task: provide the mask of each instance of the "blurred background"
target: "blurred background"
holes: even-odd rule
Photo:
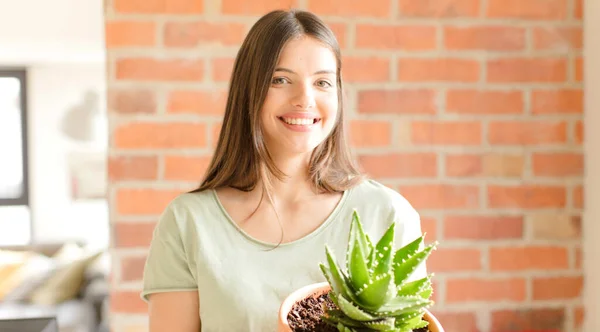
[[[0,319],[56,315],[61,332],[147,331],[147,305],[139,299],[143,265],[157,217],[173,197],[198,185],[216,143],[233,59],[248,29],[262,15],[273,9],[295,7],[316,12],[332,27],[342,47],[351,143],[362,167],[371,177],[401,192],[421,214],[428,241],[440,240],[440,249],[429,258],[429,270],[435,273],[434,311],[448,332],[553,331],[599,331],[600,291],[594,282],[600,275],[600,263],[593,261],[600,248],[592,237],[599,234],[600,207],[587,203],[600,197],[600,162],[599,133],[587,129],[600,127],[600,97],[583,91],[600,83],[600,42],[588,32],[600,30],[600,0],[563,0],[258,0],[96,0],[80,1],[0,0],[0,259]]]

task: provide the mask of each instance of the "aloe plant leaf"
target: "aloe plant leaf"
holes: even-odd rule
[[[356,292],[359,303],[372,310],[376,310],[383,305],[393,297],[396,291],[393,282],[393,275],[389,273],[370,280],[370,283]]]
[[[364,326],[359,321],[353,320],[347,316],[340,310],[328,310],[327,314],[322,317],[323,320],[329,323],[334,326],[341,322],[344,326],[351,327],[356,327],[358,328]]]
[[[363,259],[366,260],[371,250],[372,245],[363,228],[361,223],[360,218],[356,209],[354,209],[352,215],[352,219],[349,236],[348,242],[349,246],[347,252],[347,263],[348,259],[352,253],[354,248],[353,248],[357,241],[364,256]],[[347,268],[349,269],[349,265]]]
[[[399,249],[395,252],[393,260],[396,265],[407,259],[419,250],[420,247],[424,240],[425,234],[422,235],[411,242],[405,245]]]
[[[362,321],[360,322],[369,321],[375,319],[375,317],[366,312],[362,310],[353,303],[347,300],[342,296],[338,296],[339,307],[348,317],[357,321]]]
[[[407,313],[418,311],[424,308],[431,306],[433,302],[429,300],[425,300],[417,297],[420,301],[410,305],[402,305],[382,307],[376,314],[376,316],[386,317],[391,316],[396,316]]]
[[[395,328],[394,324],[396,320],[392,317],[388,317],[383,319],[372,321],[366,322],[365,321],[364,326],[372,330],[381,331],[387,331],[391,330]]]
[[[406,320],[402,321],[401,324],[397,324],[396,327],[404,330],[405,329],[410,331],[427,326],[428,326],[428,322],[422,319],[422,314],[417,316],[416,316]]]
[[[431,286],[431,278],[433,277],[433,273],[428,276],[414,281],[413,281],[400,285],[398,288],[397,296],[405,296],[418,294],[423,291],[427,289],[428,286]]]
[[[360,288],[369,283],[370,277],[367,265],[365,261],[365,257],[363,254],[361,246],[358,244],[358,240],[355,240],[355,244],[353,248],[353,251],[348,260],[348,267],[349,278],[355,288]]]
[[[376,277],[384,274],[390,272],[394,249],[393,245],[395,230],[395,223],[392,223],[380,239],[377,244],[375,249],[376,253],[376,257],[377,263],[374,269],[373,276]]]
[[[421,251],[420,251],[401,261],[394,261],[394,266],[395,284],[400,285],[406,281],[412,274],[421,263],[427,259],[433,249],[435,249],[437,242],[431,244]]]
[[[422,305],[426,306],[430,304],[430,300],[424,299],[418,296],[397,296],[391,299],[379,308],[374,314],[374,315],[382,317],[383,316],[395,316],[409,312],[415,308],[421,308],[418,306]],[[404,311],[407,309],[412,309],[408,311]]]

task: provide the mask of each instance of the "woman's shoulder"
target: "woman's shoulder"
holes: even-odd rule
[[[208,209],[212,209],[214,205],[213,200],[214,191],[210,189],[199,191],[194,191],[182,192],[178,194],[169,201],[166,206],[163,213],[178,215],[192,214],[196,215]]]
[[[361,205],[370,206],[377,205],[378,207],[387,208],[401,214],[413,214],[417,212],[409,201],[398,191],[383,184],[382,183],[372,179],[365,179],[353,189],[353,198]]]

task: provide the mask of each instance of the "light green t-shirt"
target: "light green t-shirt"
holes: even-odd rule
[[[296,241],[282,244],[276,249],[268,251],[274,244],[266,244],[248,235],[232,221],[220,203],[214,190],[181,194],[168,205],[156,226],[144,269],[142,298],[147,301],[147,294],[158,292],[197,290],[199,295],[199,312],[203,332],[267,332],[276,331],[278,309],[285,297],[295,290],[308,284],[326,281],[317,264],[325,261],[325,243],[331,247],[341,265],[345,256],[350,223],[353,209],[357,210],[366,231],[375,242],[380,238],[392,221],[397,221],[395,245],[396,249],[408,243],[421,235],[420,216],[404,197],[397,192],[373,180],[366,180],[357,186],[345,192],[335,209],[322,225],[310,234]],[[426,272],[424,263],[410,279],[424,277]]]

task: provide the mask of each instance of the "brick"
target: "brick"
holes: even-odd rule
[[[567,176],[583,176],[584,166],[584,156],[580,153],[533,153],[532,158],[532,168],[534,176],[564,177]]]
[[[473,17],[478,16],[480,9],[480,0],[428,0],[424,1],[404,0],[399,0],[399,12],[401,17],[421,17],[444,18]]]
[[[154,123],[146,122],[123,124],[115,129],[113,140],[114,147],[120,149],[150,149],[173,148],[194,148],[205,147],[206,143],[206,125],[202,123],[165,123],[158,122]]]
[[[584,191],[582,186],[577,186],[572,189],[573,205],[574,208],[584,208]]]
[[[167,155],[165,158],[165,162],[164,179],[175,181],[188,181],[199,182],[207,170],[211,159],[210,156],[196,156],[174,155]]]
[[[524,111],[524,99],[523,92],[519,91],[488,90],[474,89],[457,89],[453,90],[448,90],[446,94],[446,112],[456,114],[490,115],[497,114],[522,114]]]
[[[481,250],[473,248],[449,248],[441,247],[427,259],[427,267],[428,271],[437,273],[440,272],[474,271],[481,270],[482,266],[481,261]]]
[[[160,215],[172,200],[181,193],[181,191],[175,190],[142,189],[141,189],[123,188],[117,190],[116,198],[116,212],[120,215]]]
[[[222,125],[222,122],[218,122],[213,124],[211,130],[212,144],[211,148],[216,148],[218,141]]]
[[[108,162],[108,177],[111,182],[133,180],[153,180],[158,178],[158,157],[154,156],[110,156]]]
[[[120,261],[121,263],[121,281],[127,282],[136,281],[141,281],[143,277],[143,273],[144,267],[146,260],[146,256],[134,256],[132,257],[122,257]]]
[[[465,312],[449,311],[437,311],[442,309],[431,309],[436,318],[442,323],[444,330],[449,332],[456,331],[474,332],[479,331],[477,325],[477,321],[476,312],[469,311]]]
[[[218,82],[227,82],[230,80],[233,70],[235,59],[231,58],[216,58],[211,61],[212,76],[211,77],[213,81]]]
[[[514,301],[521,302],[525,300],[526,296],[526,280],[522,278],[494,278],[486,279],[473,277],[475,278],[449,278],[446,283],[446,303],[469,302],[486,302],[509,301]]]
[[[331,0],[327,1],[315,0],[308,0],[308,10],[318,15],[326,15],[345,16],[353,18],[356,17],[370,17],[383,18],[390,17],[391,9],[391,0],[372,0],[368,2],[360,0]]]
[[[346,23],[339,23],[326,21],[327,26],[331,29],[335,36],[337,40],[340,47],[340,48],[344,49],[348,45],[347,38],[348,32],[347,34],[348,27]]]
[[[358,24],[356,27],[356,47],[363,49],[392,50],[421,51],[436,49],[437,43],[437,34],[435,26],[396,26],[386,25]]]
[[[567,80],[567,62],[566,58],[553,57],[521,58],[509,57],[490,60],[487,63],[487,82],[494,83],[534,83],[563,82]]]
[[[406,197],[416,209],[454,209],[479,208],[479,186],[469,185],[432,184],[431,184],[432,185],[402,185],[399,192]]]
[[[578,82],[583,82],[584,78],[584,62],[583,57],[575,57],[574,61],[575,75],[575,81]]]
[[[422,233],[426,234],[425,242],[434,241],[438,240],[437,220],[433,217],[429,217],[421,216],[420,220],[421,222],[421,227]]]
[[[121,114],[149,114],[156,113],[157,105],[156,95],[153,91],[146,89],[125,89],[109,88],[107,95],[107,97],[109,111]]]
[[[577,121],[575,125],[575,142],[578,144],[582,144],[584,140],[584,126],[582,121]]]
[[[244,24],[227,22],[229,23],[194,22],[181,22],[173,21],[165,24],[163,35],[164,45],[168,47],[195,47],[199,45],[212,47],[219,46],[237,46],[242,43],[245,36],[246,28]]]
[[[549,331],[563,331],[566,318],[564,308],[530,308],[525,309],[516,309],[494,310],[491,314],[491,331]]]
[[[156,26],[154,22],[134,21],[107,21],[105,25],[105,44],[108,49],[120,47],[145,47],[154,46],[156,42]]]
[[[583,253],[581,247],[577,247],[576,249],[575,247],[575,269],[581,269],[582,267],[583,261],[582,263],[583,257]]]
[[[408,82],[426,82],[430,81],[453,82],[478,82],[480,75],[480,65],[477,60],[452,58],[401,58],[398,62],[398,80]]]
[[[523,238],[524,224],[522,216],[506,216],[500,215],[494,216],[472,215],[449,215],[444,218],[444,233],[443,238],[448,240],[452,239],[461,240],[474,240],[489,241],[511,239],[519,239]]]
[[[139,14],[199,14],[203,13],[204,8],[203,4],[204,0],[113,0],[113,7],[116,13]]]
[[[532,33],[533,37],[533,48],[537,50],[562,50],[566,51],[573,50],[581,50],[583,47],[583,31],[581,27],[558,27],[550,26],[548,27],[540,27],[534,28]]]
[[[352,120],[350,123],[350,142],[353,147],[363,148],[364,147],[383,147],[391,145],[392,125],[389,121],[365,120]]]
[[[534,277],[532,282],[533,296],[533,300],[558,300],[575,299],[580,297],[582,293],[583,283],[583,276],[574,276],[572,277],[562,276],[560,277]]]
[[[160,81],[199,81],[203,79],[204,75],[204,60],[200,59],[164,59],[142,58],[125,58],[116,60],[115,64],[116,76],[118,80]]]
[[[448,26],[444,28],[444,47],[449,50],[473,50],[496,51],[516,51],[525,49],[526,37],[526,31],[524,28],[505,26],[497,26]]]
[[[564,213],[536,213],[528,217],[528,223],[530,223],[532,231],[532,237],[535,239],[549,239],[553,240],[576,239],[580,238],[582,229],[581,217],[577,215],[573,215]]]
[[[531,0],[524,2],[520,0],[489,0],[487,8],[486,15],[489,18],[512,18],[534,20],[559,20],[567,18],[568,6],[568,0]]]
[[[401,177],[405,178],[420,177],[435,177],[437,174],[437,156],[433,153],[416,153],[412,154],[396,154],[374,155],[363,155],[359,156],[359,163],[364,170],[374,178],[392,178]]]
[[[521,185],[489,185],[487,194],[488,202],[488,207],[493,208],[512,208],[529,209],[552,208],[564,208],[566,205],[566,189],[562,186],[523,184]]]
[[[156,224],[155,222],[116,222],[114,225],[114,239],[116,248],[148,248],[151,242]]]
[[[498,145],[520,145],[518,146],[529,145],[554,144],[566,143],[567,139],[567,127],[566,122],[562,121],[533,121],[493,121],[489,123],[488,139],[491,144]]]
[[[299,5],[297,0],[256,0],[251,2],[235,0],[221,0],[221,12],[225,14],[242,15],[263,15],[272,10],[279,9],[288,10]]]
[[[401,89],[399,90],[364,90],[358,91],[358,112],[370,114],[436,114],[436,91],[431,89]]]
[[[412,142],[416,144],[439,145],[480,145],[482,141],[482,127],[480,122],[476,121],[449,121],[445,122],[435,121],[416,121],[411,124],[412,136]]]
[[[584,105],[583,90],[581,89],[546,89],[542,90],[532,90],[531,101],[532,105],[531,110],[533,114],[583,114]]]
[[[575,18],[580,20],[583,19],[584,3],[583,5],[584,0],[575,0],[574,17]]]
[[[347,56],[343,56],[342,75],[345,82],[352,83],[358,83],[387,82],[390,78],[390,61],[388,58],[380,57],[367,57]],[[370,70],[365,70],[366,67]]]
[[[516,247],[494,247],[490,248],[489,257],[489,266],[491,271],[514,271],[537,270],[555,270],[568,269],[569,265],[569,257],[567,248],[559,246],[520,246]]]
[[[148,306],[140,297],[140,291],[124,291],[112,290],[110,294],[110,307],[111,313],[132,314],[146,314],[148,311]]]
[[[573,308],[573,312],[574,322],[575,328],[579,328],[583,327],[584,320],[585,318],[585,308],[582,306],[575,306],[577,307]]]
[[[502,154],[488,153],[486,154],[448,154],[446,157],[446,167],[445,171],[446,175],[454,177],[518,177],[523,176],[524,166],[524,156],[520,155]]]
[[[167,102],[167,112],[179,114],[192,114],[212,116],[224,116],[227,99],[227,91],[223,90],[175,90],[168,93]]]

